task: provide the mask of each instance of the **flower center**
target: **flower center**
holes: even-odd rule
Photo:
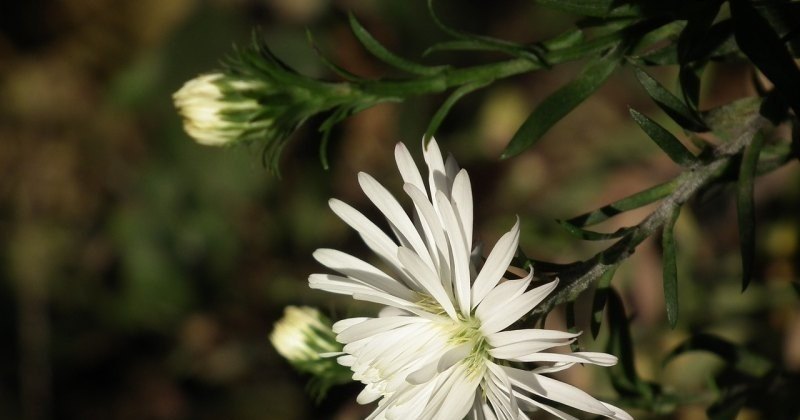
[[[489,345],[480,330],[480,321],[476,318],[471,317],[460,320],[451,336],[450,341],[453,345],[472,344],[471,350],[463,361],[471,377],[482,376],[485,370],[485,362],[490,359],[489,352]]]

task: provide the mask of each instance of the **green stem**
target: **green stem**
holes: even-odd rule
[[[610,48],[624,39],[648,32],[662,25],[656,21],[646,21],[612,33],[602,36],[582,44],[555,50],[548,51],[543,54],[544,62],[522,58],[458,69],[445,69],[439,74],[412,79],[402,80],[379,80],[356,83],[353,87],[368,95],[405,97],[439,93],[454,87],[472,83],[485,83],[571,61],[582,59]]]
[[[639,244],[652,235],[666,223],[675,210],[681,206],[693,196],[704,186],[722,176],[733,157],[747,147],[759,131],[768,124],[768,120],[757,114],[745,121],[736,137],[731,141],[716,148],[710,161],[694,165],[675,179],[678,184],[676,190],[660,202],[658,207],[625,237],[586,261],[560,273],[561,285],[558,290],[550,295],[533,311],[531,315],[540,316],[547,313],[557,305],[574,300],[596,280],[600,278],[605,272],[631,255]]]

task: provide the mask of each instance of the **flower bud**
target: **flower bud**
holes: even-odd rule
[[[285,310],[283,318],[276,322],[269,339],[280,354],[292,363],[313,361],[321,358],[320,353],[340,352],[342,347],[335,339],[335,335],[332,330],[330,321],[317,310],[310,307],[304,307],[288,306]]]
[[[298,370],[313,375],[309,389],[319,400],[332,385],[346,383],[352,381],[352,372],[347,368],[339,364],[335,356],[342,354],[342,345],[336,341],[331,322],[316,309],[309,307],[288,306],[285,310],[284,317],[276,322],[273,330],[269,338],[276,350]]]
[[[173,96],[175,105],[183,118],[185,131],[200,144],[215,146],[227,145],[241,138],[246,132],[271,125],[271,120],[259,120],[255,118],[260,110],[259,103],[247,94],[264,88],[262,82],[255,80],[241,80],[233,79],[221,73],[213,73],[199,76],[185,83]]]

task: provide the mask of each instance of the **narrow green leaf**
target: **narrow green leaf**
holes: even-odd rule
[[[586,230],[579,227],[567,221],[561,220],[556,220],[567,232],[574,236],[584,240],[596,241],[616,239],[624,236],[630,232],[633,228],[629,227],[621,228],[614,232],[608,233],[604,233]]]
[[[800,71],[784,42],[775,31],[773,27],[753,6],[751,2],[743,0],[730,0],[730,9],[734,24],[734,35],[737,43],[742,51],[753,63],[776,87],[790,105],[796,114],[800,114]]]
[[[306,30],[307,39],[312,48],[322,63],[332,71],[343,79],[352,82],[358,82],[364,79],[354,74],[329,60],[322,52],[316,42],[310,29]]]
[[[741,163],[737,188],[737,205],[742,264],[743,271],[742,290],[746,290],[753,275],[753,263],[755,252],[755,215],[753,195],[754,189],[754,179],[759,156],[763,145],[764,138],[761,133],[757,133],[749,147],[745,151]]]
[[[567,331],[571,333],[578,333],[579,331],[576,325],[575,304],[574,300],[566,303],[565,308],[565,315],[566,321]],[[571,351],[576,352],[582,351],[579,343],[577,339],[570,344]]]
[[[708,131],[699,116],[681,100],[669,91],[649,74],[636,67],[635,72],[640,83],[645,89],[649,95],[656,103],[661,108],[674,120],[682,127],[689,130],[697,132]]]
[[[540,64],[544,67],[549,67],[543,57],[543,51],[538,51],[542,47],[524,45],[501,39],[469,33],[452,28],[443,23],[436,13],[433,4],[433,0],[428,0],[428,10],[431,17],[434,22],[442,31],[456,39],[453,41],[447,41],[436,44],[426,50],[423,54],[424,57],[433,52],[440,51],[486,51],[499,52],[514,57],[526,59]]]
[[[663,269],[663,285],[667,317],[670,327],[674,329],[677,323],[679,313],[678,292],[677,266],[676,259],[676,247],[674,235],[674,226],[680,213],[681,208],[677,207],[673,210],[669,219],[663,229],[662,241],[663,255],[662,259]]]
[[[636,371],[634,350],[629,327],[629,321],[625,311],[623,303],[619,295],[613,288],[609,288],[607,298],[607,309],[610,335],[607,347],[607,352],[616,356],[620,359],[618,364],[610,368],[612,385],[620,394],[641,396],[649,399],[651,393],[649,387],[639,376]]]
[[[546,50],[561,49],[576,46],[585,40],[584,32],[580,29],[573,29],[575,30],[568,31],[551,39],[542,42],[541,44]]]
[[[477,83],[467,84],[455,89],[452,93],[442,104],[432,118],[427,128],[425,135],[425,140],[426,142],[433,137],[438,128],[453,106],[457,102],[465,95],[488,85],[490,82],[485,82],[481,83]]]
[[[583,214],[567,220],[571,225],[586,227],[602,222],[618,214],[644,206],[666,197],[674,191],[678,184],[676,179],[660,184],[622,199],[616,201],[591,212]]]
[[[679,75],[679,83],[684,100],[693,110],[697,110],[700,94],[700,77],[705,66],[690,64],[680,66]]]
[[[592,315],[590,321],[590,328],[592,337],[596,339],[600,329],[611,283],[617,269],[618,265],[613,265],[606,269],[606,270],[600,278],[597,285],[593,299],[592,310]]]
[[[393,53],[387,49],[374,38],[358,21],[353,14],[349,14],[349,18],[351,29],[356,37],[369,52],[379,59],[394,67],[409,73],[427,76],[435,75],[440,73],[446,69],[445,65],[432,67],[417,63],[403,58]]]
[[[611,17],[638,16],[638,12],[637,7],[630,5],[626,5],[620,6],[620,3],[629,3],[616,0],[537,0],[538,4],[551,8],[578,15],[604,18]]]
[[[697,158],[674,136],[670,132],[648,117],[632,108],[629,109],[630,114],[634,120],[647,134],[673,161],[682,166],[690,166],[697,162]]]
[[[502,53],[512,57],[525,59],[539,64],[543,67],[548,68],[551,66],[544,60],[544,55],[534,48],[501,40],[496,40],[491,38],[474,36],[476,38],[441,42],[430,47],[423,52],[423,57],[431,53],[441,51],[486,51]]]
[[[552,126],[586,99],[603,85],[620,63],[620,58],[623,48],[619,45],[608,54],[591,61],[575,79],[559,89],[541,102],[517,131],[502,154],[501,159],[509,158],[520,153],[537,142]]]

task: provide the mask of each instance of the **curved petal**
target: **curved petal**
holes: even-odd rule
[[[520,319],[521,316],[530,311],[557,287],[558,280],[542,285],[525,293],[502,306],[497,308],[489,315],[488,319],[481,318],[482,323],[481,327],[481,331],[488,335],[506,328],[513,323]],[[485,304],[485,301],[479,308]]]
[[[470,282],[469,259],[469,251],[464,247],[465,243],[453,209],[450,202],[441,191],[436,194],[436,202],[438,206],[443,225],[445,229],[445,233],[449,240],[451,254],[453,258],[453,283],[455,295],[459,308],[464,316],[469,316],[471,311],[470,298]]]
[[[451,188],[451,201],[460,225],[465,248],[469,251],[472,247],[473,223],[473,198],[470,180],[467,171],[462,169],[456,175]]]
[[[615,413],[606,407],[600,402],[583,391],[573,386],[545,376],[514,368],[504,366],[503,369],[508,375],[513,385],[535,395],[591,413],[607,416],[611,416]]]
[[[506,233],[499,239],[490,253],[475,280],[472,287],[472,305],[474,309],[497,284],[503,276],[517,250],[520,231],[519,228],[519,218],[518,218],[510,231]]]
[[[361,171],[358,175],[358,180],[362,189],[372,203],[376,206],[405,241],[400,241],[409,243],[422,259],[434,269],[433,262],[430,256],[422,238],[408,215],[390,192],[371,176]]]
[[[398,247],[398,258],[411,275],[427,294],[434,298],[445,311],[453,320],[457,321],[458,319],[453,303],[450,299],[436,274],[430,270],[430,267],[426,265],[418,255],[408,248],[402,247]]]

